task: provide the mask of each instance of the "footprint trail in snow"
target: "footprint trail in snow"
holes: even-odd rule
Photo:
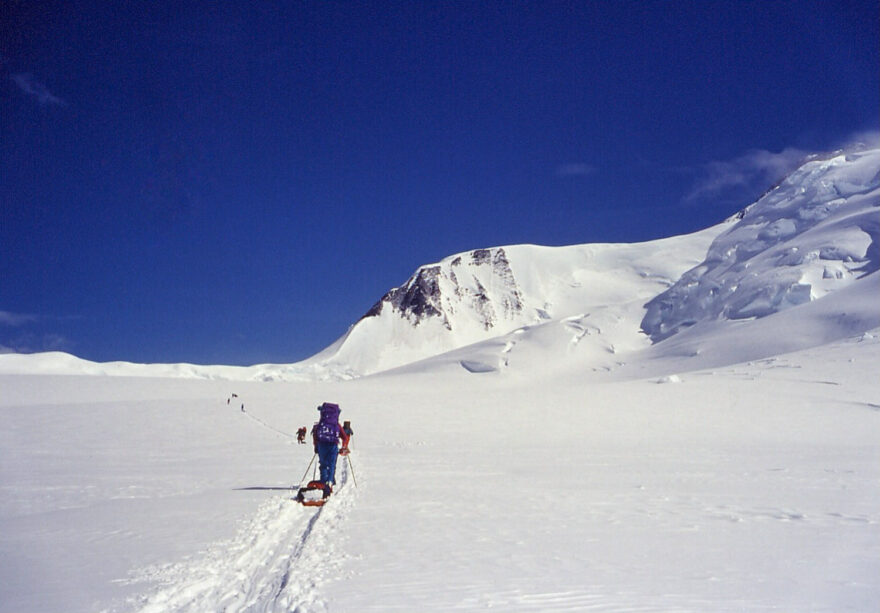
[[[319,589],[324,579],[333,575],[344,554],[339,538],[339,527],[344,521],[354,501],[354,488],[347,485],[349,474],[344,462],[339,464],[339,488],[323,507],[304,508],[292,499],[292,493],[273,497],[261,505],[257,513],[231,542],[215,544],[199,559],[144,570],[139,579],[157,581],[165,584],[152,593],[139,598],[135,609],[140,613],[192,613],[210,611],[230,613],[249,612],[271,613],[282,612],[306,613],[327,610]]]

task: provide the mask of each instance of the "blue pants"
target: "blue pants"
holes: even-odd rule
[[[336,443],[330,443],[318,442],[317,449],[320,467],[320,475],[322,483],[331,483],[335,485],[335,473],[338,454],[338,448]]]

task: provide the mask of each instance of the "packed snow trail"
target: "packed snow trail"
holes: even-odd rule
[[[233,613],[244,612],[276,613],[293,611],[304,613],[327,610],[319,591],[322,581],[332,576],[344,555],[339,528],[344,521],[354,501],[354,488],[347,485],[349,475],[347,462],[338,464],[339,487],[323,507],[304,508],[292,499],[293,491],[273,497],[261,505],[256,515],[239,533],[233,541],[214,545],[199,559],[145,570],[138,578],[169,584],[149,595],[139,598],[135,608],[141,613],[200,613],[206,611]]]

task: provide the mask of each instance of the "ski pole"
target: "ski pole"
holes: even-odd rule
[[[314,462],[315,458],[317,457],[317,453],[315,454],[314,454],[304,474],[299,483],[302,484],[302,483],[305,479]]]
[[[357,484],[352,464],[351,459],[350,453],[346,455],[346,456],[352,476],[352,477],[355,487],[357,487]]]

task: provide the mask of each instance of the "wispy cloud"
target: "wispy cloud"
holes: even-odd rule
[[[765,189],[778,181],[794,170],[807,157],[808,152],[795,148],[787,148],[777,154],[766,150],[753,150],[733,160],[727,161],[714,161],[704,165],[699,172],[699,177],[684,200],[688,202],[707,199],[724,198],[732,193],[739,194],[744,191]]]
[[[54,333],[46,333],[42,334],[31,332],[22,332],[11,338],[0,338],[0,354],[18,353],[22,354],[37,353],[55,351],[61,351],[70,352],[73,347],[73,343],[67,338],[62,335]]]
[[[52,94],[44,84],[36,79],[31,73],[17,73],[9,76],[24,93],[34,97],[41,106],[53,105],[58,106],[66,106],[66,102],[62,99]]]
[[[585,163],[568,163],[558,166],[554,174],[558,177],[566,177],[587,176],[595,173],[597,169],[592,165]]]
[[[28,324],[37,322],[40,319],[38,315],[14,313],[6,311],[0,311],[0,325],[3,325],[11,327],[20,327]]]
[[[872,147],[880,147],[880,131],[873,129],[871,130],[865,130],[854,133],[847,138],[844,144],[841,148],[855,147],[859,146]]]
[[[42,329],[47,325],[51,327],[64,320],[70,318],[11,312],[0,310],[0,353],[30,353],[52,351],[69,351],[73,346],[72,341],[65,336],[53,330]]]
[[[60,334],[52,333],[47,333],[42,335],[41,342],[42,351],[68,351],[73,347],[73,343],[66,337]]]

